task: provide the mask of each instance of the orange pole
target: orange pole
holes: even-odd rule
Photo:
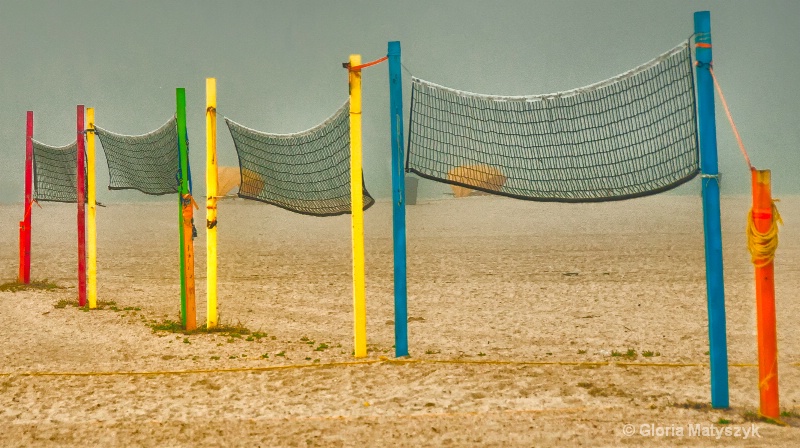
[[[755,273],[757,320],[757,331],[759,370],[760,412],[763,416],[776,420],[780,418],[778,383],[776,315],[774,280],[774,264],[772,260],[762,260],[754,259]],[[760,170],[752,169],[752,192],[753,196],[752,217],[754,228],[760,233],[767,233],[773,225],[773,201],[771,195],[771,172],[767,170]]]
[[[186,311],[185,330],[190,331],[197,329],[196,318],[195,287],[194,270],[193,224],[193,209],[194,201],[190,194],[184,194],[182,197],[182,208],[184,240],[184,273],[186,281]]]

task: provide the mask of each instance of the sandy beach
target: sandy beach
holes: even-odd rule
[[[85,311],[58,301],[77,301],[75,205],[47,203],[33,209],[32,278],[59,284],[58,290],[0,292],[0,425],[0,446],[547,446],[797,446],[800,436],[800,383],[800,348],[793,328],[800,319],[800,197],[782,197],[778,205],[785,222],[775,264],[781,405],[789,414],[785,427],[751,420],[759,401],[753,275],[744,233],[749,197],[723,197],[722,215],[731,409],[710,410],[707,315],[701,202],[699,196],[663,195],[605,204],[534,203],[489,196],[422,201],[408,208],[408,265],[409,359],[394,360],[391,203],[379,202],[366,212],[367,358],[354,359],[350,217],[313,218],[248,200],[225,200],[219,206],[219,313],[223,324],[240,324],[259,335],[183,334],[152,330],[152,325],[178,319],[180,300],[176,201],[126,204],[112,202],[98,210],[98,296],[105,309]],[[18,226],[21,204],[0,205],[0,282],[15,281],[18,265]],[[200,224],[195,242],[198,322],[206,322],[205,228]],[[692,426],[721,428],[758,428],[758,436],[689,435]],[[673,435],[647,435],[647,424],[672,430]],[[634,436],[623,433],[627,424],[634,425]],[[195,221],[205,223],[204,208]]]

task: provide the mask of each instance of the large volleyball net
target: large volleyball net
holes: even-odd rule
[[[690,47],[686,42],[642,65],[618,76],[586,87],[552,94],[527,96],[493,96],[460,91],[413,77],[408,143],[407,170],[429,179],[471,189],[527,200],[573,202],[608,201],[650,195],[673,188],[695,177],[700,170],[695,115],[696,109]]]
[[[248,128],[228,118],[224,118],[234,142],[239,161],[241,178],[238,197],[268,203],[298,213],[316,216],[331,216],[351,213],[349,100],[325,121],[305,131],[289,134],[267,133]],[[374,200],[367,191],[362,178],[364,211],[374,204]]]

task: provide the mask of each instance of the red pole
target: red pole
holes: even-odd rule
[[[33,157],[33,148],[32,144],[33,130],[33,111],[27,111],[26,124],[26,148],[25,171],[24,198],[24,212],[23,219],[20,223],[20,252],[19,283],[30,284],[31,232],[32,181],[33,177],[32,171]]]
[[[774,262],[770,259],[755,259],[756,304],[757,308],[757,330],[759,369],[760,412],[763,416],[776,420],[780,418],[778,382],[776,314],[774,279]],[[776,218],[773,214],[773,201],[771,195],[771,172],[767,170],[760,170],[752,169],[752,184],[753,196],[752,219],[756,231],[762,234],[769,232]]]
[[[86,222],[85,215],[85,163],[84,156],[85,152],[84,127],[84,105],[77,105],[77,186],[77,208],[78,240],[78,302],[81,307],[86,306],[87,294],[86,234],[85,227]]]

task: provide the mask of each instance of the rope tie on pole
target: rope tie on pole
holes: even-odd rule
[[[388,56],[384,56],[384,57],[377,59],[373,61],[362,64],[355,66],[350,66],[349,62],[343,63],[342,66],[350,71],[360,71],[361,69],[376,65],[388,60]]]
[[[772,222],[769,229],[763,233],[758,231],[754,221],[756,217],[752,207],[748,215],[747,234],[748,244],[748,248],[751,255],[751,260],[755,267],[765,267],[773,261],[778,244],[778,224],[784,224],[775,204],[778,200],[773,199],[772,204],[772,210],[769,216],[757,216],[760,218],[767,218],[772,217]]]
[[[24,216],[24,220],[28,220],[27,219],[30,215],[32,211],[32,205],[35,203],[39,208],[43,208],[41,206],[36,199],[32,199],[26,206],[25,214]]]
[[[719,95],[728,120],[735,136],[740,150],[749,168],[752,170],[753,166],[743,144],[743,142],[736,126],[733,120],[730,110],[719,83],[714,73],[712,63],[707,63],[708,69],[712,77],[715,88]],[[697,63],[701,68],[704,64]]]

